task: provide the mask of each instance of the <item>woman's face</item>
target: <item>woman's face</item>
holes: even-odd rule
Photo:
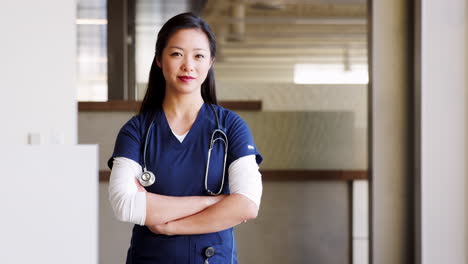
[[[172,92],[180,94],[200,93],[201,85],[203,83],[212,64],[209,41],[204,32],[198,29],[182,29],[173,34],[169,39],[166,46],[163,50],[161,57],[161,61],[156,62],[162,70],[166,83],[166,92]]]

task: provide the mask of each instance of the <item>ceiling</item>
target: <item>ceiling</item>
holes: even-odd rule
[[[279,0],[275,1],[249,0],[207,0],[202,11],[202,15],[212,27],[216,34],[219,52],[217,58],[218,65],[227,64],[233,67],[240,67],[256,65],[273,67],[277,65],[282,67],[299,63],[310,64],[342,64],[347,68],[354,64],[367,64],[367,8],[365,0]]]

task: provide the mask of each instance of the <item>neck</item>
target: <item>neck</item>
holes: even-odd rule
[[[163,109],[166,114],[176,118],[180,117],[184,117],[196,115],[203,104],[204,103],[203,99],[200,94],[194,95],[190,94],[186,95],[178,95],[176,96],[172,94],[168,93],[165,96],[163,103]]]

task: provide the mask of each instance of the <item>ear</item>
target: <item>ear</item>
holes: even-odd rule
[[[155,59],[158,67],[162,69],[162,66],[160,61],[156,58]]]

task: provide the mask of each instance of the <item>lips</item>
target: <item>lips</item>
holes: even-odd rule
[[[178,77],[181,81],[186,82],[186,83],[191,81],[195,79],[194,77],[188,76],[178,76]]]

